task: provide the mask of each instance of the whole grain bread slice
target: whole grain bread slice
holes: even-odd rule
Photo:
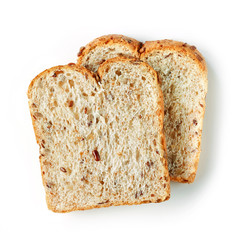
[[[132,38],[121,35],[116,34],[106,35],[95,39],[85,46],[80,48],[78,55],[77,66],[83,66],[92,71],[96,72],[101,64],[108,59],[117,57],[122,56],[139,58],[139,50],[142,44],[138,41]]]
[[[205,99],[207,92],[208,81],[207,78],[207,69],[205,61],[203,57],[195,46],[191,46],[185,43],[171,40],[164,40],[160,41],[150,41],[145,43],[140,51],[141,55],[140,58],[154,68],[158,73],[161,79],[160,83],[164,98],[164,105],[165,109],[164,114],[164,128],[167,142],[168,164],[171,180],[190,183],[194,181],[198,165],[201,148],[201,142],[202,130],[205,107]]]
[[[149,63],[158,73],[161,80],[160,85],[164,96],[165,112],[164,127],[166,135],[169,167],[171,180],[181,182],[186,182],[190,183],[194,181],[199,160],[202,130],[202,125],[205,108],[205,98],[207,91],[207,69],[205,61],[202,55],[198,52],[196,48],[185,43],[176,41],[168,40],[154,41],[146,42],[139,50],[140,42],[134,41],[125,43],[128,47],[125,53],[123,49],[118,52],[123,55],[140,57],[140,59]],[[127,39],[127,37],[120,35],[111,35],[116,36],[117,40],[112,40],[110,36],[104,36],[93,41],[83,50],[81,56],[78,60],[78,65],[81,65],[82,60],[84,66],[89,66],[89,68],[95,71],[104,59],[110,59],[115,54],[115,50],[111,53],[111,49],[116,49],[115,41],[120,41],[120,38]],[[130,54],[128,48],[135,49]],[[111,42],[108,45],[103,42]],[[101,44],[100,39],[103,39]]]
[[[134,59],[116,58],[107,61],[100,66],[97,76],[83,67],[69,66],[59,66],[46,70],[33,79],[28,90],[29,106],[36,138],[40,151],[40,161],[43,184],[45,188],[48,208],[55,212],[65,212],[120,205],[126,205],[154,202],[160,202],[168,199],[170,195],[170,188],[163,131],[163,108],[162,93],[158,84],[157,74],[148,64]]]

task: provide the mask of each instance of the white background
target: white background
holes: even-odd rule
[[[243,1],[208,1],[156,1],[152,0],[144,1],[71,1],[28,1],[1,1],[0,6],[0,43],[1,77],[0,98],[1,108],[0,157],[1,161],[0,170],[0,208],[0,239],[108,239],[245,239],[244,229],[245,201],[244,195],[245,185],[244,176],[245,172],[244,139],[245,79],[244,75],[245,51],[244,23],[245,19]],[[76,61],[76,55],[80,47],[97,37],[113,33],[118,33],[133,37],[141,41],[163,39],[168,38],[182,41],[195,45],[206,58],[209,72],[209,85],[203,135],[201,158],[196,179],[192,185],[171,183],[171,197],[169,201],[159,204],[149,204],[138,206],[123,206],[61,214],[54,213],[48,210],[46,206],[44,189],[42,185],[37,146],[30,118],[26,93],[30,81],[40,72],[49,67]]]

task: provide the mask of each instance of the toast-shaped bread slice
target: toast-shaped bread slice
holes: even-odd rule
[[[134,57],[139,58],[139,50],[142,44],[136,40],[132,38],[121,35],[113,34],[111,35],[107,35],[97,38],[85,46],[80,48],[78,55],[78,59],[77,64],[79,66],[83,66],[92,71],[96,72],[101,64],[108,59],[109,59],[121,56],[130,57]]]
[[[202,55],[198,52],[196,48],[185,43],[169,40],[146,42],[139,51],[139,55],[135,52],[137,48],[131,56],[139,56],[141,60],[148,62],[158,73],[161,79],[160,83],[164,98],[165,110],[164,128],[166,136],[169,167],[171,180],[181,182],[186,182],[190,183],[194,181],[199,160],[202,129],[202,125],[205,107],[205,98],[207,91],[207,69],[205,61]],[[84,56],[89,56],[89,59],[98,59],[100,60],[87,61],[85,57],[82,57],[84,66],[89,65],[90,69],[97,69],[102,59],[100,54],[101,48],[101,44],[98,40],[94,40],[91,45],[93,50],[91,52],[89,46],[85,48]],[[109,59],[111,55],[110,49],[116,49],[114,41],[110,40],[110,46],[104,45],[103,51],[103,59]],[[130,41],[131,49],[135,46],[140,46]],[[122,52],[121,50],[120,54],[129,56],[128,51]],[[119,35],[117,38],[127,38],[127,37]],[[81,60],[79,57],[78,64],[80,65]]]
[[[169,40],[164,40],[160,41],[149,41],[144,44],[140,51],[141,55],[140,58],[154,68],[160,76],[161,81],[160,85],[164,96],[164,128],[166,137],[168,158],[168,164],[171,180],[190,183],[194,181],[198,165],[201,148],[201,142],[202,130],[205,107],[205,99],[207,91],[208,82],[207,77],[207,69],[205,61],[202,55],[197,51],[196,47],[180,42]]]
[[[132,59],[116,58],[105,62],[99,68],[97,76],[86,69],[68,65],[54,67],[39,74],[31,83],[28,90],[29,106],[37,142],[40,148],[40,160],[43,183],[45,189],[48,208],[55,212],[65,212],[120,205],[138,204],[163,201],[168,199],[170,195],[170,182],[167,166],[163,128],[163,108],[162,93],[158,84],[157,73],[146,63]]]

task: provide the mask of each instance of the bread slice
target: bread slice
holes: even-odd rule
[[[55,212],[65,212],[120,205],[138,204],[163,201],[168,199],[170,195],[170,186],[164,147],[165,145],[163,131],[163,114],[162,93],[158,84],[157,73],[147,64],[133,59],[117,58],[105,62],[99,68],[97,77],[88,70],[82,67],[70,66],[59,66],[46,70],[33,79],[28,90],[29,106],[37,142],[40,148],[40,160],[43,183],[46,191],[46,197],[48,208]]]
[[[77,64],[79,66],[83,66],[92,71],[96,72],[101,64],[108,59],[120,56],[133,57],[139,58],[139,54],[138,50],[139,50],[142,44],[136,40],[122,35],[112,34],[114,35],[107,35],[97,38],[85,46],[80,48],[78,55],[78,59]]]
[[[169,40],[164,40],[160,41],[150,41],[145,43],[140,51],[141,55],[141,59],[149,64],[159,73],[161,80],[161,87],[164,97],[165,116],[164,121],[164,128],[166,136],[168,157],[168,164],[171,180],[190,183],[194,181],[199,160],[202,130],[205,107],[205,99],[207,91],[207,69],[205,61],[202,55],[197,51],[196,47],[180,42]]]

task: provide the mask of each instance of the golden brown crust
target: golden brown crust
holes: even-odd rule
[[[140,58],[142,59],[151,52],[155,50],[167,50],[179,52],[184,54],[188,56],[193,59],[204,73],[207,74],[207,68],[205,60],[201,53],[197,50],[195,46],[192,46],[186,43],[181,42],[172,40],[168,40],[167,39],[163,40],[151,41],[146,41],[143,45],[141,49],[139,50],[140,54]]]
[[[192,46],[186,43],[181,42],[172,40],[170,40],[164,39],[166,40],[149,41],[145,42],[141,49],[139,51],[141,55],[140,54],[140,59],[143,60],[151,53],[156,50],[163,51],[168,50],[177,52],[187,56],[193,59],[203,73],[204,79],[207,87],[208,83],[207,76],[207,68],[206,63],[204,58],[201,54],[196,48],[195,46]],[[195,162],[194,166],[195,170],[188,178],[184,178],[181,176],[170,176],[171,180],[174,181],[184,183],[192,183],[195,179],[196,173],[198,166],[199,158],[201,150],[199,148],[199,150],[194,161]],[[203,106],[203,112],[201,120],[202,121],[201,130],[202,128],[205,109],[205,106]],[[200,143],[201,141],[201,136],[199,142]]]
[[[125,35],[112,34],[110,35],[106,35],[95,39],[88,44],[84,47],[81,47],[79,52],[78,55],[77,65],[80,66],[84,65],[83,64],[84,57],[92,50],[97,47],[103,46],[107,46],[117,44],[119,44],[126,47],[131,50],[133,58],[134,57],[139,58],[139,49],[141,48],[142,44],[142,43],[132,38],[124,36]]]
[[[193,172],[186,180],[185,178],[178,176],[171,176],[170,179],[171,177],[171,181],[182,183],[190,183],[194,182],[196,174],[196,172]]]
[[[99,208],[103,208],[113,206],[121,206],[128,205],[126,206],[136,205],[140,205],[148,203],[160,203],[164,201],[166,201],[170,199],[170,195],[163,199],[158,199],[158,200],[154,202],[154,201],[147,200],[140,202],[117,202],[112,204],[112,203],[103,204],[99,205],[95,205],[87,207],[81,208],[72,208],[68,210],[62,210],[62,211],[52,208],[52,206],[48,204],[48,209],[56,213],[68,213],[74,211],[90,210],[92,209]]]

